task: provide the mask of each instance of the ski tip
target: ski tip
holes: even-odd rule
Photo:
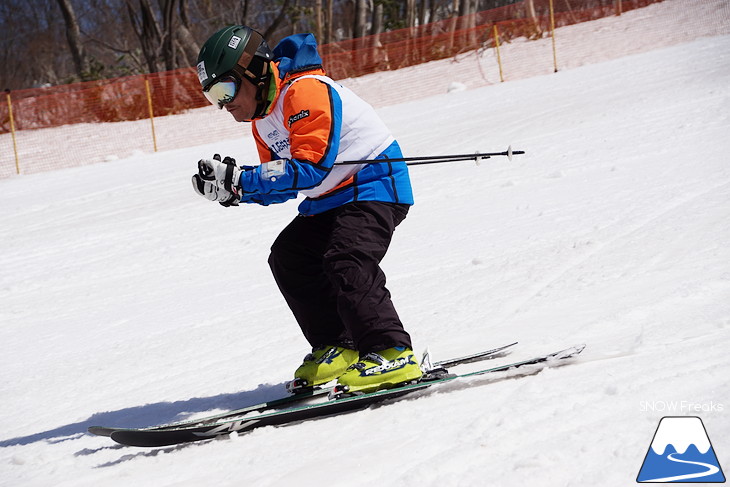
[[[563,359],[572,357],[579,354],[586,348],[586,344],[578,344],[566,349],[556,353],[555,356],[556,359]]]
[[[87,428],[88,433],[98,436],[111,437],[112,433],[118,430],[118,428],[98,426],[91,426]]]

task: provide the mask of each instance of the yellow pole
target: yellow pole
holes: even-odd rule
[[[10,91],[6,91],[6,96],[9,114],[10,128],[13,145],[15,159],[16,169],[16,174],[20,175],[19,160],[15,131],[15,127],[13,114],[12,107]]]
[[[500,79],[501,82],[504,82],[502,62],[501,63],[500,47],[498,30],[496,22],[493,26],[493,34],[495,42],[496,51],[499,69]]]
[[[550,18],[550,23],[552,42],[553,55],[554,67],[554,72],[558,72],[557,61],[556,49],[555,38],[555,30],[554,13],[553,0],[549,0]]]
[[[146,92],[148,103],[148,108],[151,125],[152,136],[154,149],[154,152],[157,152],[157,145],[155,131],[154,123],[153,106],[152,102],[150,85],[149,81],[145,76],[145,84]]]

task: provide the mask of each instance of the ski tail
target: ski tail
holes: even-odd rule
[[[509,344],[489,350],[461,357],[434,362],[431,365],[431,369],[446,368],[464,364],[497,358],[509,354],[512,348],[516,346],[519,342],[514,342]]]

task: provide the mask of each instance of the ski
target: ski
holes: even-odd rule
[[[261,403],[211,416],[143,428],[138,429],[145,431],[153,431],[186,427],[218,421],[240,416],[255,412],[261,412],[293,406],[300,402],[329,395],[333,389],[333,385],[314,388],[304,389],[296,393]],[[512,347],[516,346],[518,342],[512,343],[474,354],[433,363],[430,362],[430,352],[425,352],[421,363],[421,367],[425,374],[437,369],[500,357],[508,353]],[[92,426],[87,429],[89,433],[99,436],[111,437],[114,432],[124,430],[129,430],[129,428],[98,426]]]
[[[494,358],[501,356],[510,348],[516,346],[519,342],[513,342],[513,343],[487,351],[477,353],[453,359],[449,359],[432,363],[430,367],[423,370],[427,371],[437,368],[445,368]],[[422,362],[422,370],[424,364],[429,358],[430,353],[427,351]]]
[[[218,420],[222,420],[232,416],[238,416],[254,412],[262,412],[268,410],[286,407],[305,400],[319,397],[326,396],[330,393],[332,387],[325,387],[321,388],[311,388],[295,394],[285,396],[258,404],[203,418],[187,420],[144,428],[146,430],[154,430],[163,429],[171,427],[178,427],[187,426],[209,421]],[[114,431],[123,430],[128,428],[96,426],[91,426],[86,430],[90,433],[99,436],[103,436],[110,437]]]
[[[312,405],[296,406],[272,412],[265,412],[255,415],[244,414],[214,419],[210,421],[199,421],[193,424],[160,428],[132,429],[117,429],[110,434],[113,440],[124,445],[144,447],[159,447],[214,438],[218,436],[234,433],[241,433],[265,426],[276,426],[364,409],[374,404],[393,399],[438,385],[481,375],[495,373],[532,365],[541,365],[548,366],[577,355],[584,349],[586,345],[578,345],[560,351],[521,361],[459,375],[444,374],[424,375],[422,381],[375,392],[334,399]]]

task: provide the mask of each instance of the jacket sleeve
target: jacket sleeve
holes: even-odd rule
[[[256,193],[250,193],[242,196],[240,203],[258,204],[264,206],[281,203],[297,197],[297,192],[279,192],[277,193],[264,194]]]
[[[245,197],[247,193],[269,194],[279,192],[294,192],[315,187],[321,183],[332,168],[338,152],[342,119],[342,109],[339,95],[331,86],[315,78],[307,78],[296,82],[287,90],[283,104],[284,123],[289,132],[291,158],[264,162],[253,171],[244,172],[241,177],[241,186]],[[268,149],[258,133],[254,131],[259,155],[263,161],[266,157]]]

